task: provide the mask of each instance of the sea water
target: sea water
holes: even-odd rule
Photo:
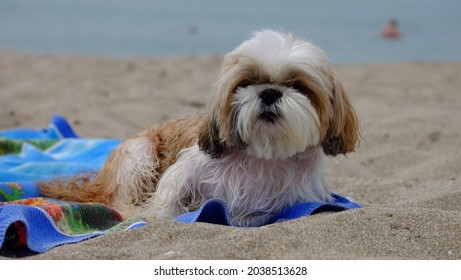
[[[167,57],[181,55],[204,55],[212,53],[222,54],[228,52],[258,29],[272,29],[288,31],[321,47],[335,63],[361,63],[399,61],[446,61],[461,60],[461,0],[455,0],[264,0],[247,1],[243,0],[121,0],[0,0],[0,49],[27,51],[35,53],[100,55],[118,57],[150,56],[155,57]],[[397,40],[385,40],[379,34],[391,18],[397,19],[403,37]]]

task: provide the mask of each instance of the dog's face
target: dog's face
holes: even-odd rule
[[[261,31],[225,56],[220,76],[215,86],[215,94],[210,101],[206,121],[199,131],[199,145],[202,150],[214,157],[218,157],[229,149],[240,149],[253,156],[265,159],[285,159],[322,145],[326,155],[344,154],[354,150],[359,140],[359,131],[357,118],[345,92],[325,54],[318,48],[307,42],[295,39],[290,35],[269,31]]]

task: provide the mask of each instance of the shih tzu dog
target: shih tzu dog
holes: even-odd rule
[[[358,144],[360,135],[356,114],[330,62],[322,50],[308,42],[296,39],[292,35],[266,30],[259,32],[225,56],[222,68],[207,109],[193,116],[148,127],[126,141],[112,152],[101,171],[93,178],[81,176],[66,182],[54,182],[40,185],[41,194],[59,199],[86,202],[102,202],[127,216],[133,214],[154,216],[170,220],[183,213],[198,209],[204,201],[214,198],[223,200],[229,208],[232,222],[240,226],[256,226],[264,224],[276,213],[296,203],[312,201],[324,202],[331,200],[330,191],[323,178],[323,155],[333,156],[354,151]]]

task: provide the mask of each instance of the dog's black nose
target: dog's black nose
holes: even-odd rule
[[[263,90],[259,95],[259,96],[264,104],[269,105],[270,105],[276,102],[283,94],[282,92],[276,89],[270,88]]]

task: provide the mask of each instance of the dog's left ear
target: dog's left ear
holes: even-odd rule
[[[325,155],[335,156],[339,154],[344,154],[355,151],[355,150],[359,143],[360,139],[360,131],[358,119],[355,111],[351,104],[347,95],[341,83],[335,75],[333,78],[332,76],[333,82],[332,96],[330,99],[332,109],[328,128],[325,139],[322,144]]]

